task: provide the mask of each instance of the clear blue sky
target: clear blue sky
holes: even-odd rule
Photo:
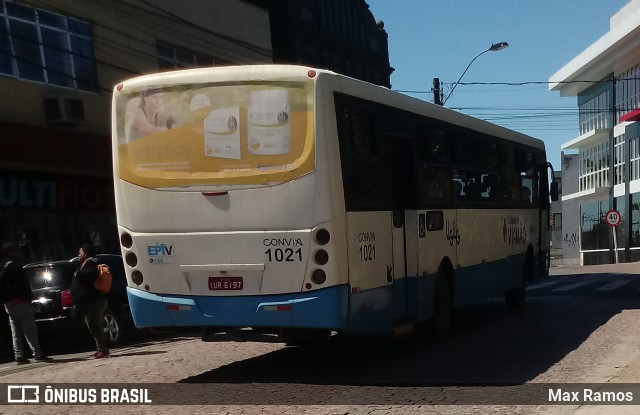
[[[473,57],[494,43],[505,41],[511,45],[504,50],[486,53],[475,60],[445,106],[462,112],[544,140],[547,148],[548,158],[556,170],[560,170],[560,144],[578,136],[577,105],[575,97],[560,97],[559,92],[549,92],[547,83],[550,77],[593,43],[608,32],[610,17],[627,4],[629,0],[366,0],[376,20],[382,20],[389,37],[390,64],[395,70],[391,77],[392,90],[416,91],[407,94],[432,102],[433,96],[431,90],[434,77],[439,77],[444,86],[445,97]],[[532,83],[524,85],[464,85],[464,83]]]

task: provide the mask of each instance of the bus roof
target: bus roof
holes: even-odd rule
[[[315,78],[318,82],[322,79],[332,78],[338,83],[342,92],[432,118],[487,134],[539,148],[544,149],[544,141],[465,114],[391,90],[385,87],[373,84],[327,70],[305,66],[273,64],[259,64],[257,65],[223,66],[180,70],[144,75],[121,82],[114,89],[114,94],[131,92],[154,86],[162,87],[213,82],[229,82],[283,80],[289,80],[294,81],[303,78]]]

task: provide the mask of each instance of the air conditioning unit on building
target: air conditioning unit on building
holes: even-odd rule
[[[82,125],[86,122],[83,103],[82,100],[65,97],[56,97],[52,98],[44,98],[44,105],[45,115],[47,123],[65,126],[75,126]]]

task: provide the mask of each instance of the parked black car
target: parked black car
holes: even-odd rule
[[[70,289],[74,274],[78,267],[78,259],[49,262],[32,263],[24,266],[25,271],[30,281],[34,296],[32,302],[39,331],[44,333],[53,332],[60,334],[64,331],[87,330],[81,317],[75,309],[71,298]],[[120,342],[125,328],[134,327],[126,292],[126,280],[122,257],[118,255],[103,254],[98,256],[99,262],[108,265],[113,276],[112,290],[107,294],[108,306],[104,316],[104,326],[108,344],[114,345]]]

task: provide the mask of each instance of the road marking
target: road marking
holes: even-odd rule
[[[527,292],[528,291],[537,289],[557,284],[557,282],[553,281],[555,282],[547,282],[541,283],[534,285],[526,287]]]
[[[560,287],[553,290],[555,292],[566,291],[573,290],[573,289],[588,285],[593,283],[593,281],[584,281],[576,283]]]
[[[598,291],[609,291],[614,290],[623,286],[626,285],[632,281],[630,280],[617,280],[619,281],[614,281],[595,290]]]

